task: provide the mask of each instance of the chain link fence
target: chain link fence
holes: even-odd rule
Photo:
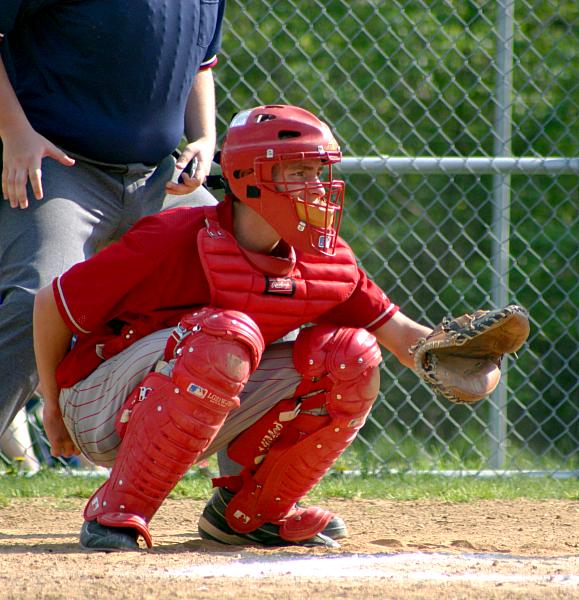
[[[579,468],[579,420],[577,380],[577,308],[578,208],[577,87],[578,10],[575,2],[515,1],[308,1],[229,1],[223,56],[217,74],[221,133],[234,112],[256,104],[281,102],[302,105],[328,121],[337,132],[346,158],[342,170],[347,182],[347,204],[342,233],[353,246],[363,267],[411,317],[432,325],[444,316],[517,301],[531,312],[532,334],[517,360],[508,359],[501,388],[490,399],[473,407],[453,406],[433,396],[415,377],[385,355],[380,398],[350,455],[356,468],[546,471],[573,471]]]
[[[341,169],[348,186],[342,235],[351,243],[365,269],[410,317],[434,326],[443,316],[516,302],[529,309],[532,325],[531,337],[516,360],[506,359],[503,381],[491,398],[472,407],[452,405],[435,397],[414,375],[385,354],[380,397],[363,431],[343,462],[344,468],[469,472],[503,471],[577,474],[579,469],[578,318],[578,195],[577,86],[578,9],[575,1],[485,0],[377,1],[228,0],[222,52],[216,75],[220,136],[235,112],[260,103],[300,104],[330,123],[340,139],[345,158]],[[38,429],[37,419],[29,416],[28,429]]]

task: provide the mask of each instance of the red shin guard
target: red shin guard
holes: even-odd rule
[[[170,376],[151,372],[131,394],[120,413],[117,425],[123,440],[109,480],[94,493],[85,509],[85,520],[96,520],[103,525],[115,527],[133,527],[143,536],[148,546],[152,544],[148,523],[169,493],[214,438],[231,409],[239,406],[239,394],[259,362],[264,345],[262,336],[254,322],[241,312],[204,309],[182,320],[177,330],[179,340],[174,348],[175,362]]]
[[[374,337],[365,330],[319,326],[302,330],[294,348],[294,364],[304,378],[293,399],[279,404],[233,442],[228,451],[230,457],[246,467],[240,476],[216,481],[237,492],[228,506],[225,515],[231,528],[240,533],[248,533],[267,523],[280,524],[280,537],[289,541],[302,541],[322,531],[332,517],[331,513],[314,507],[306,509],[296,508],[295,504],[318,483],[353,440],[364,423],[379,390],[379,366],[381,353]]]

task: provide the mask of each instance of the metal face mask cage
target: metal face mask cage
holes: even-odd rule
[[[345,182],[333,178],[332,164],[341,160],[341,154],[337,152],[322,152],[307,152],[285,153],[274,157],[272,152],[255,158],[254,171],[256,185],[260,192],[262,203],[276,203],[281,218],[276,227],[287,241],[306,252],[333,256],[342,219],[345,190]],[[303,162],[309,160],[320,160],[323,171],[321,176],[311,181],[292,181],[280,179],[276,174],[292,163]]]

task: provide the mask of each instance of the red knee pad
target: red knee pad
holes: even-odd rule
[[[253,371],[257,368],[265,346],[262,335],[258,327],[250,317],[240,312],[206,307],[183,318],[170,336],[165,352],[165,358],[172,363],[171,376],[166,379],[174,384],[167,388],[192,399],[205,401],[219,413],[239,406],[239,394]],[[148,397],[148,393],[162,385],[162,375],[155,375],[156,386],[147,385],[147,377],[131,392],[118,415],[116,423],[117,431],[122,438],[132,412],[137,405]]]
[[[205,308],[184,318],[177,329],[183,335],[172,352],[176,359],[172,374],[173,381],[186,393],[228,410],[239,406],[239,395],[250,375],[258,365],[265,345],[260,330],[253,320],[243,313],[209,308]]]
[[[365,416],[373,403],[379,391],[379,372],[378,367],[382,359],[381,352],[375,337],[365,329],[347,328],[339,328],[329,325],[321,325],[302,329],[294,345],[293,358],[296,370],[304,376],[304,387],[310,386],[313,390],[319,385],[323,385],[327,393],[325,403],[328,413],[332,416],[352,415]]]

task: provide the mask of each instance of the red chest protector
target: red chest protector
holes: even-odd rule
[[[246,313],[257,323],[267,344],[306,323],[315,321],[317,317],[343,302],[354,292],[359,276],[356,261],[350,248],[343,242],[338,243],[335,255],[331,257],[300,254],[297,258],[292,248],[288,259],[253,253],[240,248],[233,236],[219,226],[215,207],[205,207],[207,226],[198,233],[198,248],[211,293],[211,305],[220,308],[237,310]]]

